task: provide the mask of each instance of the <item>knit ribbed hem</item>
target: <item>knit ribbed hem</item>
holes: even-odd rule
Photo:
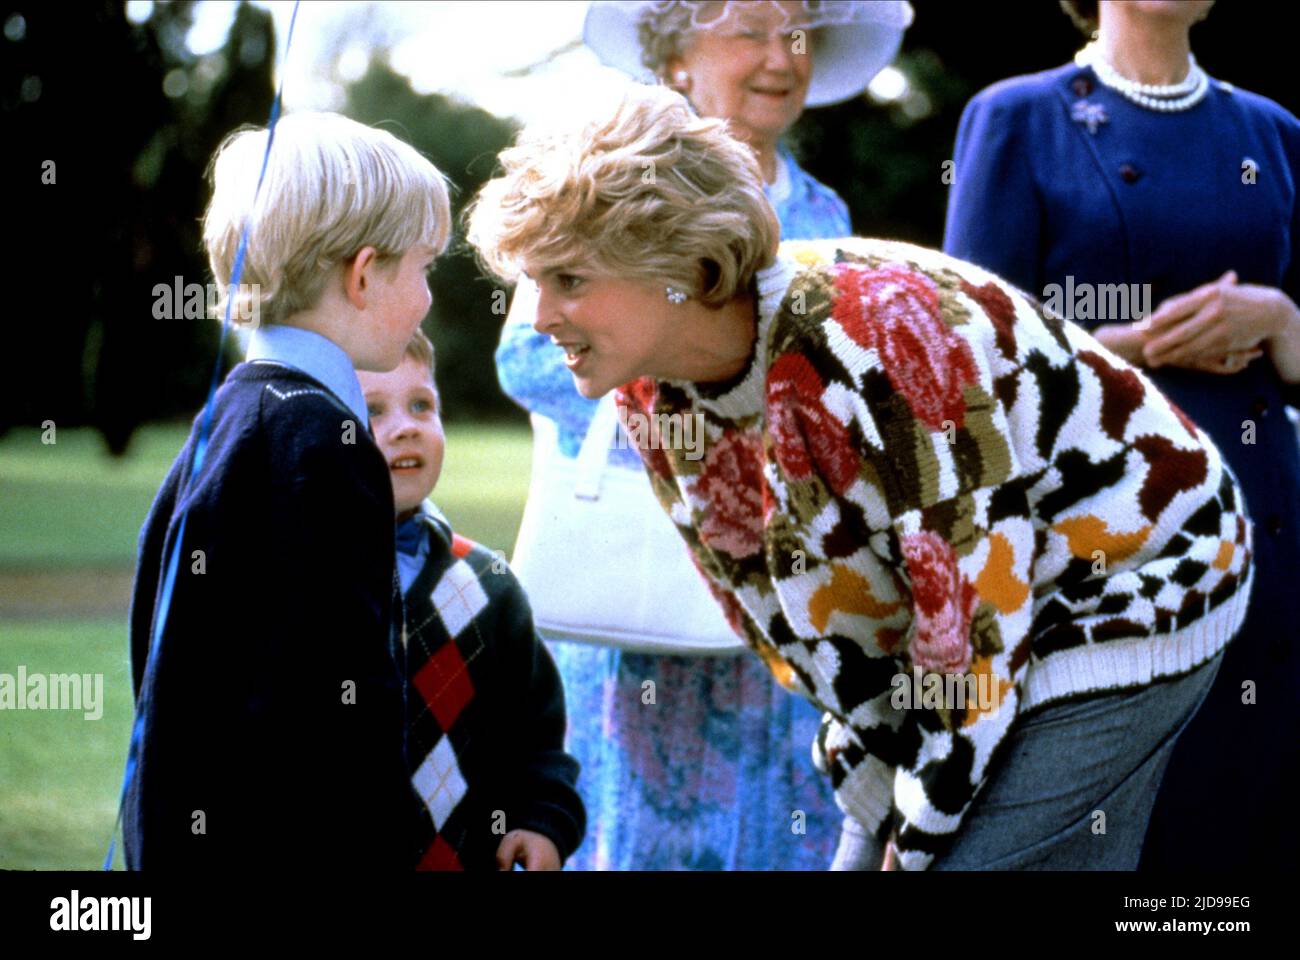
[[[1031,663],[1027,670],[1019,713],[1059,700],[1075,696],[1145,686],[1155,680],[1187,673],[1207,662],[1228,645],[1245,621],[1254,574],[1253,567],[1247,580],[1228,601],[1184,629],[1164,635],[1094,643],[1069,649]]]

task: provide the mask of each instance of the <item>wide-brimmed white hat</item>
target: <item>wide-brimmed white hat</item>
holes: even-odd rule
[[[837,103],[861,93],[880,70],[889,65],[897,53],[905,30],[912,23],[914,12],[907,0],[827,0],[810,8],[811,26],[824,27],[817,46],[806,106],[813,107]],[[658,79],[644,66],[638,26],[642,18],[666,6],[664,0],[592,0],[585,18],[583,41],[607,64],[642,82],[653,83]]]

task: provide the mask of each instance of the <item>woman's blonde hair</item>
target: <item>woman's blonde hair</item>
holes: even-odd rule
[[[419,151],[385,131],[372,128],[333,113],[294,113],[279,120],[255,209],[253,202],[268,137],[267,129],[242,129],[230,135],[218,149],[209,168],[214,190],[204,221],[204,240],[214,278],[221,290],[220,310],[232,296],[231,316],[258,316],[261,323],[274,323],[316,305],[333,268],[351,259],[366,245],[375,247],[383,263],[401,258],[411,247],[424,242],[440,254],[448,244],[451,222],[446,179]],[[240,236],[247,224],[248,238],[239,291],[228,287]]]
[[[534,273],[561,266],[586,268],[604,276],[666,283],[681,288],[710,307],[721,306],[746,288],[757,271],[771,263],[779,238],[779,222],[764,193],[757,159],[751,148],[729,134],[725,120],[697,117],[681,95],[661,87],[639,86],[627,94],[612,115],[574,129],[541,133],[525,129],[517,145],[500,154],[503,175],[486,183],[466,211],[467,235],[486,271],[511,282],[526,265]]]

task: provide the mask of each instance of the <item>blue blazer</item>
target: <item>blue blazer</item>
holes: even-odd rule
[[[981,265],[1041,299],[1050,297],[1049,285],[1150,284],[1150,307],[1236,269],[1240,282],[1279,287],[1300,303],[1300,121],[1273,101],[1214,80],[1204,101],[1188,111],[1165,114],[1138,107],[1098,82],[1092,70],[1073,65],[1006,80],[981,91],[967,106],[960,121],[944,244],[945,252]],[[1170,368],[1148,371],[1149,377],[1214,439],[1242,483],[1257,529],[1257,579],[1291,577],[1300,560],[1300,447],[1282,405],[1300,405],[1300,386],[1285,384],[1265,357],[1238,375],[1220,376]],[[1255,598],[1287,623],[1300,623],[1300,591],[1257,584]],[[1096,318],[1074,320],[1087,328],[1136,317]],[[1243,443],[1243,421],[1256,424],[1255,444]]]
[[[945,252],[980,264],[1041,298],[1044,287],[1073,274],[1077,283],[1151,283],[1153,305],[1236,268],[1242,282],[1268,284],[1300,298],[1300,262],[1294,246],[1299,241],[1300,121],[1271,100],[1214,81],[1206,100],[1188,112],[1164,114],[1140,108],[1098,83],[1091,69],[1071,65],[998,83],[974,97],[963,112],[954,153],[954,177],[944,239]],[[1249,184],[1242,168],[1250,160],[1258,170]]]

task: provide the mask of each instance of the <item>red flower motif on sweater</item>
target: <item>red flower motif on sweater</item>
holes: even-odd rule
[[[864,348],[877,350],[892,387],[904,396],[916,417],[933,430],[944,430],[944,421],[951,420],[958,429],[964,424],[964,386],[978,381],[978,370],[968,343],[945,324],[941,316],[939,293],[933,283],[921,273],[898,266],[869,271],[842,264],[836,276],[837,293],[832,316],[852,339]]]
[[[902,548],[912,585],[915,629],[910,648],[911,661],[928,672],[947,673],[964,673],[969,668],[973,653],[970,641],[970,627],[978,602],[977,590],[961,575],[953,546],[931,530],[902,537]]]
[[[701,541],[708,546],[737,558],[749,557],[762,549],[763,507],[762,444],[757,434],[730,430],[709,447],[701,473],[693,481],[693,499],[702,506],[702,517],[697,527]]]
[[[824,388],[821,378],[807,358],[798,354],[784,354],[773,363],[768,371],[767,394],[768,427],[773,439],[776,459],[785,475],[794,480],[806,480],[816,472],[827,481],[836,494],[842,495],[852,486],[858,476],[859,460],[846,427],[826,409],[821,400]]]
[[[645,417],[652,417],[657,403],[657,388],[655,380],[650,377],[643,377],[625,384],[616,390],[615,400],[622,414],[622,422],[626,424],[628,415],[634,414]],[[632,442],[641,439],[646,441],[645,445],[638,444],[637,448],[644,463],[657,475],[672,483],[673,477],[670,463],[662,445],[651,443],[648,430],[633,431],[629,437]]]
[[[1007,360],[1016,360],[1017,346],[1014,332],[1015,318],[1015,308],[1010,298],[1004,290],[991,280],[978,288],[963,278],[959,284],[963,292],[977,302],[985,312],[994,327],[998,349]]]

